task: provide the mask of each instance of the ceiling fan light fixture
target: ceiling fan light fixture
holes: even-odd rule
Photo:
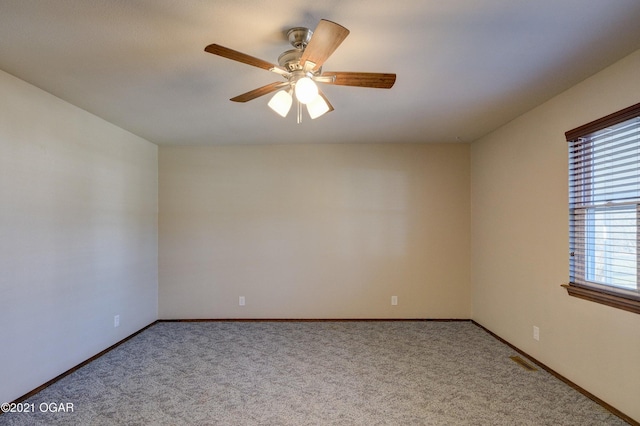
[[[276,93],[271,99],[268,103],[268,105],[271,109],[282,117],[286,117],[292,105],[292,97],[290,93],[286,90],[281,90]]]
[[[205,52],[275,73],[284,78],[286,82],[274,82],[234,97],[229,100],[243,103],[277,91],[268,103],[269,108],[285,118],[292,107],[294,92],[296,99],[297,123],[302,121],[302,105],[306,105],[310,118],[315,119],[334,109],[327,97],[320,91],[316,83],[344,86],[389,89],[395,84],[396,74],[371,72],[331,72],[323,71],[323,65],[350,33],[348,29],[332,21],[321,19],[314,31],[301,27],[292,28],[287,33],[287,37],[294,48],[283,52],[278,58],[278,65],[214,43],[205,47]]]
[[[295,86],[295,93],[297,100],[303,104],[307,104],[313,101],[318,95],[318,88],[311,78],[307,77],[303,77],[296,81]]]
[[[311,119],[315,119],[323,115],[331,109],[323,97],[319,93],[312,101],[307,104],[307,109]]]

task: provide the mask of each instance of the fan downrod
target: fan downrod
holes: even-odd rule
[[[301,71],[303,68],[300,64],[300,59],[313,34],[313,31],[304,27],[295,27],[288,30],[287,35],[289,42],[295,48],[283,52],[278,58],[278,64],[290,72]],[[314,74],[320,74],[317,70]]]

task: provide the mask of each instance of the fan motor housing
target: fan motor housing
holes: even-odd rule
[[[287,35],[289,41],[295,49],[288,50],[282,53],[278,58],[278,62],[281,67],[283,67],[290,72],[303,69],[300,63],[300,59],[304,50],[311,39],[313,33],[310,29],[303,27],[295,27],[288,30]]]
[[[302,69],[302,66],[300,64],[300,59],[304,50],[295,49],[291,49],[284,52],[278,57],[278,62],[280,66],[284,67],[287,71],[291,72]]]

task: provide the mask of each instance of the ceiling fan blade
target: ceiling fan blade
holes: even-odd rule
[[[275,82],[269,84],[245,93],[230,99],[231,101],[238,102],[246,102],[276,91],[289,85],[289,82]]]
[[[323,72],[321,77],[335,77],[334,82],[319,80],[328,84],[330,84],[361,87],[389,89],[393,86],[396,80],[396,74],[390,73],[377,73],[355,72]]]
[[[318,69],[337,48],[349,34],[349,30],[336,23],[322,19],[314,31],[312,36],[301,57],[300,64],[304,66],[307,61],[313,62],[313,69]]]
[[[272,71],[282,75],[287,75],[290,73],[279,66],[260,59],[226,47],[215,44],[210,44],[204,50],[207,52],[229,59],[250,65],[270,71]]]

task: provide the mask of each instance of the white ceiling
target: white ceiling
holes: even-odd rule
[[[471,142],[598,71],[640,47],[640,0],[396,0],[269,0],[0,0],[0,68],[100,117],[160,145],[193,144],[385,142]],[[333,86],[322,87],[336,110],[318,119],[296,124],[293,112],[283,120],[267,107],[268,95],[245,104],[230,102],[229,98],[280,79],[276,74],[203,52],[205,46],[214,42],[274,63],[281,52],[290,48],[284,32],[295,25],[314,28],[322,17],[346,26],[352,33],[324,65],[324,71],[396,72],[398,81],[391,90]]]

